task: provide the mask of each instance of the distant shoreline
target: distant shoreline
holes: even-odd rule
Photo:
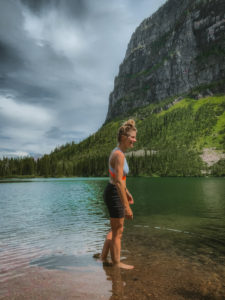
[[[12,176],[0,177],[0,182],[1,180],[12,179],[33,179],[37,178],[44,179],[52,178],[56,179],[63,178],[94,178],[98,177],[103,178],[108,178],[108,176],[67,176],[59,176],[55,177],[51,176],[45,177],[47,176],[42,176],[24,175],[15,175],[17,176]],[[148,175],[142,174],[144,175],[134,176],[130,176],[130,178],[136,177],[141,178],[224,178],[225,176],[214,176],[209,174],[205,175],[203,174],[200,176],[160,176],[156,174],[150,175],[152,176]],[[128,179],[129,181],[129,176]]]

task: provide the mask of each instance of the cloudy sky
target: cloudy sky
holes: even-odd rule
[[[144,18],[148,17],[167,1],[163,0],[20,0],[0,0],[0,156],[37,155],[51,152],[55,147],[73,141],[78,142],[96,131],[103,123],[107,113],[109,93],[113,90],[113,83],[125,54],[131,35]]]

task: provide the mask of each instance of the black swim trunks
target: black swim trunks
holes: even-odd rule
[[[106,187],[104,191],[104,200],[108,208],[109,214],[111,218],[124,218],[125,214],[124,209],[124,207],[119,196],[117,189],[115,185],[109,182]]]

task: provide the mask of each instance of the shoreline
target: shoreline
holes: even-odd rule
[[[59,300],[63,299],[68,300],[79,299],[90,300],[109,299],[110,295],[110,285],[105,278],[104,273],[99,270],[77,269],[77,271],[50,270],[43,267],[29,266],[24,274],[16,276],[6,282],[1,283],[0,299],[9,300],[17,299],[18,300]]]
[[[95,266],[73,267],[66,271],[57,269],[48,269],[44,267],[27,265],[22,274],[20,274],[21,269],[17,269],[18,275],[4,282],[0,282],[1,288],[0,299],[9,300],[56,300],[68,300],[72,299],[93,300],[121,300],[119,299],[144,300],[150,299],[157,300],[213,299],[222,300],[225,293],[225,286],[224,282],[225,274],[224,266],[220,266],[219,273],[211,261],[205,260],[204,255],[200,257],[201,261],[196,261],[189,258],[161,251],[155,251],[151,250],[143,255],[141,255],[142,249],[138,249],[136,256],[131,256],[132,251],[122,250],[123,254],[128,255],[124,262],[135,264],[134,270],[126,270],[115,267],[104,266],[100,261],[96,261]]]
[[[41,179],[48,179],[53,178],[51,179],[56,179],[65,178],[63,179],[72,178],[100,178],[105,179],[110,177],[106,176],[64,176],[56,177],[48,176],[50,177],[42,176],[23,175],[20,175],[16,176],[8,176],[0,177],[0,182],[1,180],[14,179],[36,179],[34,178]],[[153,176],[146,175],[142,174],[144,175],[134,176],[128,176],[128,180],[130,178],[224,178],[225,176],[215,176],[208,174],[209,175],[194,176],[167,176],[151,175]]]

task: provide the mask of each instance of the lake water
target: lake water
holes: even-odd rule
[[[92,276],[97,276],[102,269],[101,279],[105,286],[101,292],[105,299],[126,299],[135,293],[140,296],[131,299],[225,299],[225,178],[128,178],[127,185],[135,200],[133,207],[134,221],[126,221],[123,239],[122,260],[135,265],[135,271],[120,271],[104,268],[92,257],[94,253],[100,252],[105,236],[109,229],[109,222],[108,213],[102,199],[102,194],[108,178],[68,178],[64,179],[45,179],[11,180],[0,181],[0,284],[2,288],[0,292],[0,299],[15,299],[9,292],[10,282],[18,282],[18,278],[24,278],[32,269],[37,268],[67,273],[78,270],[93,271]],[[17,292],[21,296],[23,292],[17,286]],[[52,299],[49,295],[46,299]]]

